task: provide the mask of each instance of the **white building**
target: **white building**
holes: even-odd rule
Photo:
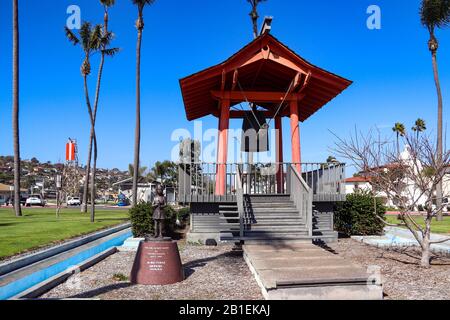
[[[356,177],[349,178],[345,180],[345,186],[346,194],[352,194],[359,190],[373,191],[370,177],[358,176],[354,176]],[[417,203],[417,207],[422,207],[425,205],[426,197],[420,196],[420,192],[416,186],[412,181],[404,181],[406,187],[404,192],[405,196],[409,199],[413,198]],[[448,203],[450,207],[450,164],[447,168],[447,172],[443,180],[443,185],[444,203]],[[398,204],[387,196],[384,192],[377,192],[377,197],[382,198],[385,205],[389,207],[397,207]],[[401,159],[408,162],[410,158],[410,154],[408,149],[404,149],[406,150],[401,154]],[[444,208],[444,211],[450,211],[449,208]]]

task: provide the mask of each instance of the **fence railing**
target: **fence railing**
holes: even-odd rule
[[[345,164],[337,163],[280,163],[276,164],[258,163],[252,165],[239,163],[225,164],[220,164],[221,168],[226,168],[225,180],[219,194],[217,179],[218,163],[193,163],[187,164],[181,163],[179,167],[179,201],[183,202],[204,201],[214,201],[218,196],[222,199],[235,200],[237,188],[237,172],[240,172],[243,194],[252,195],[291,194],[290,176],[291,166],[295,166],[300,176],[311,190],[315,201],[340,201],[345,198]]]

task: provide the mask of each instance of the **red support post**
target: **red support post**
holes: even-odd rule
[[[218,142],[217,165],[216,190],[216,195],[222,196],[226,194],[226,173],[227,167],[228,141],[228,135],[230,115],[230,101],[225,99],[221,101],[219,124]]]
[[[276,152],[277,174],[277,193],[283,193],[284,185],[284,175],[283,160],[284,162],[283,155],[283,141],[282,120],[282,116],[278,116],[275,118],[276,140]]]
[[[292,149],[292,163],[294,163],[299,173],[301,173],[301,154],[300,133],[299,118],[298,101],[290,101],[290,115],[291,113],[290,119],[291,127]]]

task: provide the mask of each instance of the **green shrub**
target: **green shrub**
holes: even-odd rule
[[[150,203],[141,203],[131,208],[129,212],[132,225],[132,231],[135,238],[143,237],[147,235],[153,234],[153,218],[152,220],[153,213],[153,209]]]
[[[132,208],[129,213],[132,226],[132,232],[135,237],[143,237],[148,235],[152,235],[154,231],[153,210],[152,205],[148,203],[142,203]],[[164,210],[166,219],[164,224],[165,230],[165,234],[170,237],[173,236],[178,227],[176,223],[179,218],[181,221],[180,215],[180,211],[176,211],[172,206],[166,206]],[[181,214],[185,214],[184,210]]]
[[[421,212],[425,211],[425,209],[423,205],[421,204],[419,204],[418,207],[418,211]]]
[[[189,207],[185,207],[178,210],[178,218],[182,223],[187,221],[189,219],[191,212],[190,208]]]
[[[385,220],[386,209],[379,198],[376,199],[376,210],[377,214],[381,219],[377,218],[375,214],[375,202],[373,196],[368,192],[360,191],[358,192],[347,196],[347,200],[337,206],[335,213],[335,227],[337,231],[350,236],[355,235],[359,235],[363,236],[370,235],[382,235],[385,225],[382,220]]]

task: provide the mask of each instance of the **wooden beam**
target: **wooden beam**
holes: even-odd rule
[[[225,90],[226,80],[226,73],[224,69],[222,72],[221,88],[221,91],[224,91]]]
[[[257,103],[265,103],[270,102],[275,103],[279,103],[283,100],[286,95],[286,92],[266,92],[244,91],[243,92],[237,91],[220,91],[212,90],[211,93],[213,98],[218,100],[222,100],[226,99],[234,102],[239,101],[247,101]],[[285,101],[299,101],[301,100],[306,96],[303,94],[292,93],[287,95]]]
[[[246,117],[246,113],[245,111],[241,111],[233,110],[234,111],[230,111],[230,118],[233,119],[242,119]],[[274,117],[275,112],[267,111],[258,111],[259,114],[263,114],[266,119],[270,119]]]
[[[237,68],[234,72],[233,77],[233,79],[231,91],[234,91],[236,87],[238,80],[238,71]]]

